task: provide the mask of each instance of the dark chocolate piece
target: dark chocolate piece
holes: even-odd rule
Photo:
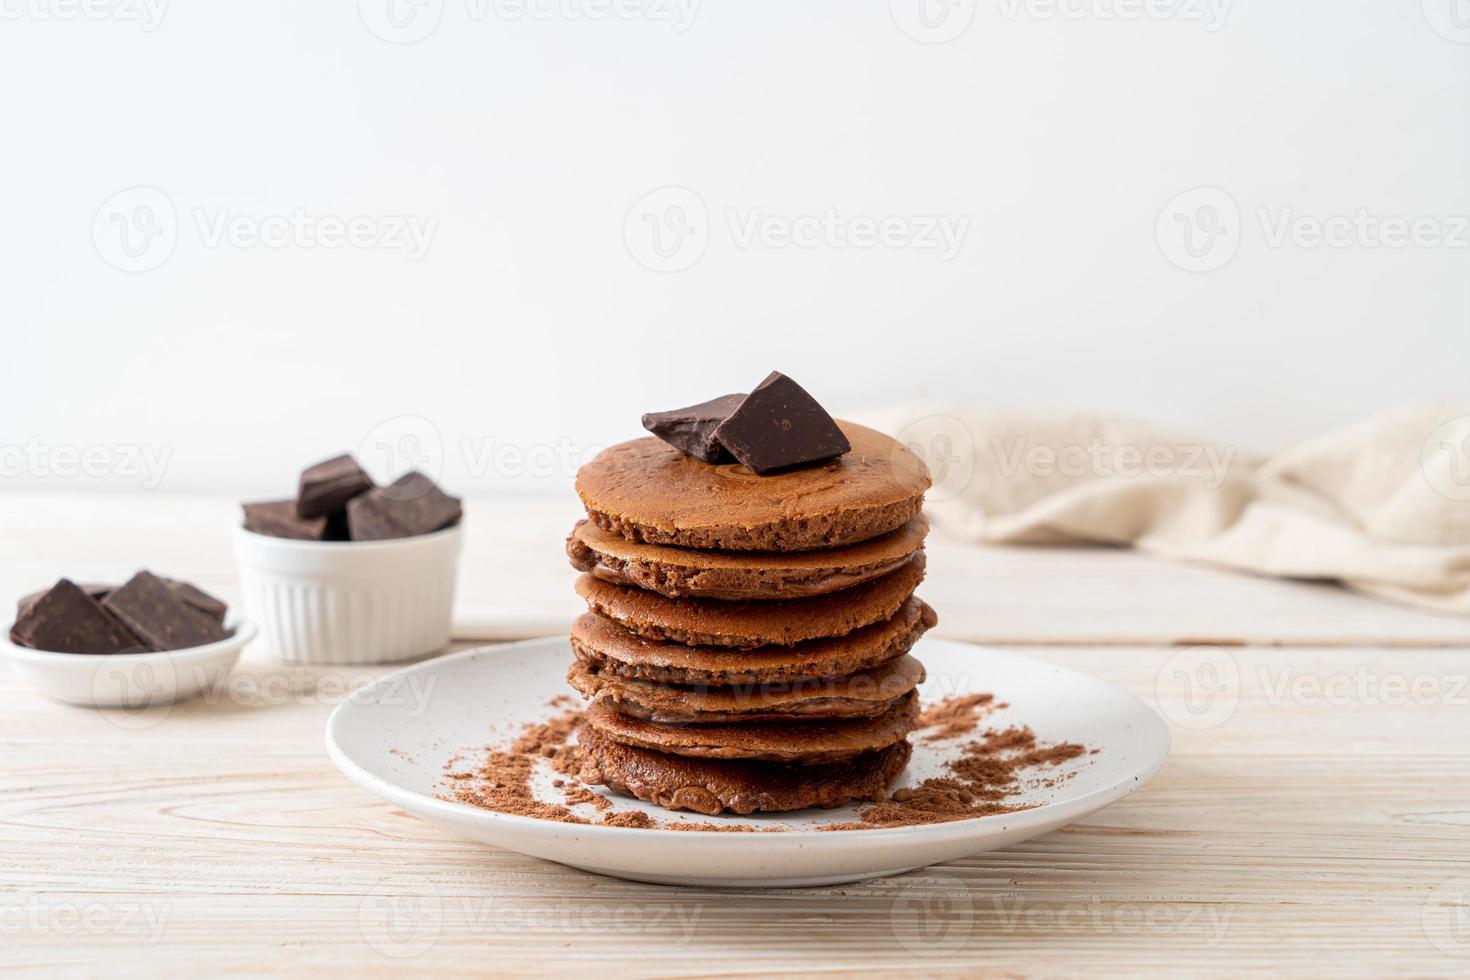
[[[172,589],[187,604],[208,615],[217,622],[223,623],[228,608],[225,602],[207,593],[190,583],[160,576],[160,580]]]
[[[758,385],[715,431],[714,437],[743,464],[758,474],[828,459],[846,453],[851,445],[830,415],[794,380],[774,371]]]
[[[79,586],[64,578],[35,599],[12,627],[10,638],[16,644],[34,649],[65,653],[104,654],[148,651],[150,647]]]
[[[431,479],[417,472],[410,472],[390,485],[371,490],[352,499],[347,506],[349,530],[352,541],[393,539],[430,533],[452,525],[460,519],[462,511],[459,499],[443,493]]]
[[[104,608],[124,623],[131,631],[158,650],[176,650],[208,644],[225,638],[228,633],[219,621],[184,600],[178,591],[150,572],[140,571],[124,585],[111,593],[103,604]]]
[[[372,488],[374,484],[352,456],[344,454],[311,466],[301,473],[296,501],[296,515],[303,518],[321,517],[342,509],[351,498]]]
[[[714,437],[715,430],[735,411],[747,396],[737,392],[681,409],[645,414],[641,417],[643,427],[665,442],[686,453],[712,464],[732,462],[734,458]]]
[[[281,500],[242,504],[244,515],[244,527],[251,532],[279,537],[307,540],[323,540],[328,522],[327,517],[302,518],[297,515],[295,500]]]
[[[17,602],[17,620],[24,618],[30,609],[34,607],[36,602],[51,591],[51,589],[42,589],[24,596]],[[91,583],[76,586],[85,593],[100,603],[114,586]]]

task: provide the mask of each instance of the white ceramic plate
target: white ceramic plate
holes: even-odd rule
[[[1009,802],[1035,805],[1026,810],[941,824],[872,830],[819,831],[820,825],[855,820],[855,807],[750,817],[682,815],[605,791],[618,810],[643,810],[659,821],[720,822],[784,828],[784,833],[748,834],[583,825],[496,813],[443,799],[445,763],[456,755],[475,757],[489,744],[508,741],[522,725],[551,717],[550,698],[571,692],[563,678],[573,655],[562,637],[481,648],[432,660],[384,677],[335,708],[326,728],[326,746],[335,764],[358,785],[406,810],[466,837],[598,873],[643,881],[708,886],[793,886],[827,884],[888,875],[1008,845],[1057,829],[1129,794],[1160,768],[1169,750],[1165,723],[1137,698],[1092,678],[1036,659],[953,641],[925,638],[913,650],[929,672],[921,692],[926,702],[964,693],[991,692],[1008,706],[984,717],[983,728],[1029,725],[1042,742],[1077,741],[1099,751],[1043,772],[1047,778],[1070,772],[1068,779],[1036,779]],[[945,759],[956,755],[964,739],[929,744],[916,736],[913,760],[897,785],[911,785],[941,772]],[[539,798],[560,802],[548,767],[533,783]]]

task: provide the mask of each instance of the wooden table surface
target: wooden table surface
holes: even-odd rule
[[[944,634],[1006,646],[1101,677],[1157,705],[1174,732],[1174,754],[1147,788],[1071,827],[1014,847],[902,876],[831,888],[729,891],[659,887],[607,879],[460,840],[375,799],[336,773],[321,748],[324,718],[349,689],[380,673],[373,669],[301,670],[248,649],[228,693],[152,715],[121,716],[51,703],[0,669],[0,965],[45,973],[393,973],[804,974],[914,969],[933,974],[1237,974],[1249,970],[1299,973],[1465,975],[1470,960],[1470,622],[1397,608],[1324,585],[1261,580],[1104,550],[980,550],[936,538],[923,595],[942,612]],[[236,598],[228,536],[234,505],[222,497],[64,495],[0,495],[0,601],[66,576],[108,580],[147,566]],[[558,632],[577,607],[559,544],[576,511],[570,502],[470,501],[457,630],[467,641]]]

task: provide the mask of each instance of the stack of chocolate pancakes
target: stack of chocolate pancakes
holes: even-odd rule
[[[922,460],[888,437],[852,423],[833,423],[850,444],[846,454],[764,475],[739,462],[710,462],[652,437],[612,446],[580,470],[576,486],[588,513],[568,538],[566,551],[581,575],[575,588],[590,608],[572,626],[570,684],[591,702],[578,735],[583,780],[668,807],[705,813],[779,811],[879,798],[908,762],[924,667],[907,652],[937,617],[913,592],[923,578],[926,522],[919,509],[930,480]]]

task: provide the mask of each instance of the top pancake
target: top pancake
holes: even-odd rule
[[[838,421],[852,446],[849,452],[831,461],[760,476],[740,464],[708,464],[650,436],[610,447],[580,469],[575,485],[591,520],[600,527],[634,541],[691,548],[744,551],[804,551],[854,543],[882,535],[905,524],[918,513],[931,480],[924,462],[896,440],[866,427]]]
[[[567,540],[567,552],[573,566],[608,582],[648,589],[673,598],[688,596],[728,600],[797,598],[833,592],[871,580],[898,568],[922,546],[929,526],[921,513],[896,530],[864,542],[818,551],[796,552],[727,552],[691,549],[632,541],[585,520],[578,523]]]

